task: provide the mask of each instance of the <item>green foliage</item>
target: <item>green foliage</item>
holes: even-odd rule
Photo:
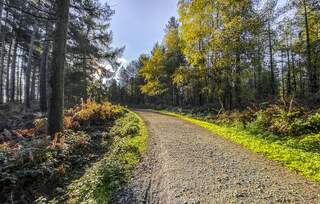
[[[285,4],[275,0],[258,1],[252,0],[180,0],[178,4],[179,17],[178,21],[171,17],[165,31],[162,45],[157,44],[147,59],[143,61],[143,66],[137,66],[139,76],[132,77],[130,81],[122,80],[121,87],[124,83],[125,90],[123,98],[128,98],[133,92],[137,97],[139,94],[134,91],[137,86],[141,88],[139,104],[151,105],[168,105],[184,107],[214,105],[216,109],[229,110],[243,110],[246,106],[262,102],[295,97],[305,104],[318,106],[319,100],[318,88],[316,81],[320,64],[316,54],[320,47],[318,34],[319,20],[319,8],[307,1],[290,1]],[[290,125],[292,116],[283,112],[271,122],[273,131],[282,134],[297,131]],[[310,94],[308,84],[314,87]],[[132,100],[124,101],[132,104]]]
[[[144,78],[147,83],[141,86],[141,90],[142,92],[151,96],[159,95],[165,92],[166,91],[166,87],[163,83],[162,78],[164,75],[164,66],[163,62],[164,58],[164,53],[163,48],[158,45],[157,44],[153,50],[152,55],[152,56],[144,61],[144,65],[142,69],[140,69],[139,74]]]
[[[174,84],[172,78],[176,70],[185,63],[185,60],[182,51],[183,44],[179,34],[179,24],[176,18],[171,17],[166,27],[164,39],[162,44],[156,44],[149,55],[142,54],[137,61],[133,61],[126,67],[121,67],[120,78],[121,82],[117,85],[112,80],[109,91],[111,101],[116,100],[111,96],[121,94],[119,102],[130,104],[137,104],[146,103],[145,98],[148,101],[161,96],[160,101],[166,101],[170,100],[174,105],[178,102],[171,100],[178,95],[178,91]],[[118,93],[113,92],[118,88]]]
[[[296,130],[293,128],[297,127],[293,125],[297,120],[299,118],[303,115],[303,111],[300,109],[293,108],[295,109],[289,111],[287,110],[283,107],[279,105],[274,104],[267,108],[268,109],[258,111],[256,114],[257,118],[255,122],[255,123],[263,128],[276,134],[284,135],[288,135],[293,133]]]
[[[84,132],[74,132],[70,130],[65,133],[66,141],[63,151],[50,148],[44,143],[44,139],[36,138],[33,142],[27,141],[22,145],[20,149],[15,149],[3,146],[0,149],[0,161],[1,165],[0,170],[0,191],[3,195],[2,199],[11,199],[15,201],[19,201],[29,194],[26,190],[28,188],[38,186],[49,186],[53,189],[52,194],[57,193],[53,190],[67,180],[66,178],[71,177],[74,172],[73,168],[79,169],[89,161],[89,155],[97,153],[97,145],[95,140],[89,135]],[[11,197],[10,192],[13,193],[13,197]],[[11,190],[6,192],[6,188]]]
[[[305,133],[310,131],[311,132],[319,132],[320,130],[320,114],[319,112],[315,112],[317,113],[310,115],[307,119],[306,123],[303,124],[304,130],[303,130]]]
[[[279,105],[272,105],[266,109],[256,112],[256,118],[253,123],[257,126],[262,129],[273,133],[277,135],[290,136],[299,136],[305,134],[314,133],[318,133],[320,130],[320,115],[318,111],[312,112],[307,111],[301,108],[294,107],[292,110],[288,111],[283,107]]]
[[[233,142],[240,144],[252,151],[263,154],[270,159],[281,163],[291,169],[299,172],[306,177],[320,182],[320,158],[319,149],[320,145],[319,140],[319,135],[310,135],[300,138],[294,137],[290,137],[285,140],[277,136],[266,132],[262,133],[257,132],[253,133],[253,132],[240,126],[218,125],[189,117],[167,112],[163,112],[163,113],[180,118],[198,125]]]
[[[216,122],[216,123],[227,124],[231,124],[229,125],[236,124],[242,124],[245,126],[249,123],[256,119],[255,114],[255,113],[251,111],[240,112],[238,111],[232,111],[228,112],[224,112],[210,118],[212,120]]]
[[[227,111],[222,113],[212,110],[206,110],[202,111],[201,108],[194,108],[190,110],[181,110],[180,113],[190,113],[191,116],[204,117],[208,120],[213,122],[217,124],[222,124],[235,125],[239,124],[248,129],[253,129],[272,133],[272,134],[284,137],[291,136],[299,136],[312,133],[315,134],[319,133],[320,129],[320,115],[319,110],[315,111],[307,111],[307,109],[301,107],[295,106],[288,108],[284,105],[275,103],[263,108],[257,109],[258,108],[253,109],[249,108],[243,111]]]
[[[98,0],[74,0],[73,4],[76,9],[71,9],[70,14],[70,21],[69,28],[70,38],[68,38],[68,43],[67,62],[69,66],[66,66],[65,95],[66,103],[71,105],[78,104],[82,98],[86,99],[90,96],[100,102],[103,98],[106,91],[106,85],[102,82],[106,78],[110,78],[114,74],[112,70],[106,68],[107,64],[113,67],[118,66],[117,61],[122,54],[124,48],[114,48],[111,46],[113,38],[110,29],[110,21],[115,11],[106,3],[102,3]]]
[[[312,134],[310,135],[304,135],[303,137],[299,138],[294,137],[287,140],[286,144],[287,145],[293,148],[300,149],[304,151],[309,152],[319,153],[320,151],[320,134]]]
[[[105,98],[107,98],[107,92],[104,82],[103,84],[103,79],[101,79],[93,82],[87,87],[87,91],[88,93],[90,98],[99,103],[103,103]]]
[[[121,119],[116,122],[114,128],[112,128],[110,132],[111,136],[115,137],[119,136],[121,137],[125,137],[129,135],[135,135],[139,132],[140,126],[139,122],[139,118],[132,116],[128,116],[126,117]]]
[[[80,178],[71,183],[71,184],[68,188],[68,195],[69,197],[67,203],[109,203],[114,195],[124,183],[126,183],[130,177],[135,166],[138,162],[145,149],[146,145],[147,131],[142,120],[136,114],[129,112],[115,122],[115,124],[111,129],[109,135],[113,139],[113,143],[109,152],[106,153],[101,160],[95,163],[87,169],[84,175]]]

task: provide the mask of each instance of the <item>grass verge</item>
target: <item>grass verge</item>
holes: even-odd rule
[[[298,138],[289,138],[285,140],[274,139],[271,134],[270,138],[262,133],[255,133],[244,128],[239,126],[218,125],[213,123],[178,114],[165,111],[161,111],[162,114],[164,114],[182,119],[200,126],[233,142],[241,145],[252,151],[257,153],[261,153],[270,159],[278,162],[288,167],[288,168],[298,172],[310,179],[320,182],[320,152],[309,151],[308,148],[303,148],[303,141]],[[304,140],[308,140],[308,138],[313,140],[319,140],[320,143],[320,135],[311,135],[304,138]]]
[[[67,193],[68,197],[66,203],[109,203],[116,192],[129,180],[136,165],[139,161],[146,148],[147,134],[147,130],[143,121],[138,115],[132,112],[128,112],[125,116],[117,120],[109,132],[112,143],[111,149],[102,158],[102,159],[87,168],[86,171],[82,177],[74,181],[69,185]]]

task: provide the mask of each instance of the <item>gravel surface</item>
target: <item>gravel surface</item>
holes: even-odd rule
[[[215,135],[204,129],[195,125],[176,118],[146,111],[138,111],[145,121],[149,130],[149,145],[148,150],[142,161],[138,166],[134,176],[128,185],[118,195],[114,203],[179,203],[183,204],[214,203],[260,203],[320,203],[320,184],[312,182],[272,161],[267,160],[260,155],[251,152],[240,146]]]

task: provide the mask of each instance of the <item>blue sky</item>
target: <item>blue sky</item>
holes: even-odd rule
[[[114,41],[113,45],[116,47],[120,47],[125,46],[126,48],[124,55],[125,60],[129,61],[137,59],[140,54],[145,53],[149,53],[155,43],[161,41],[164,35],[164,29],[167,22],[171,16],[177,16],[177,6],[178,0],[107,0],[108,3],[116,12],[112,19],[111,26],[113,33]],[[101,0],[102,2],[106,2],[106,0]]]

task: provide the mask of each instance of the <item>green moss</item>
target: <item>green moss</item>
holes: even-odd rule
[[[178,114],[162,111],[161,113],[172,116],[177,117],[198,125],[235,143],[240,144],[254,152],[263,154],[270,159],[281,163],[291,169],[299,172],[306,177],[316,181],[320,181],[320,153],[317,151],[311,151],[319,148],[319,135],[310,135],[303,137],[303,139],[291,137],[285,140],[280,140],[275,138],[274,135],[264,135],[247,130],[240,126],[234,126],[218,125]]]

